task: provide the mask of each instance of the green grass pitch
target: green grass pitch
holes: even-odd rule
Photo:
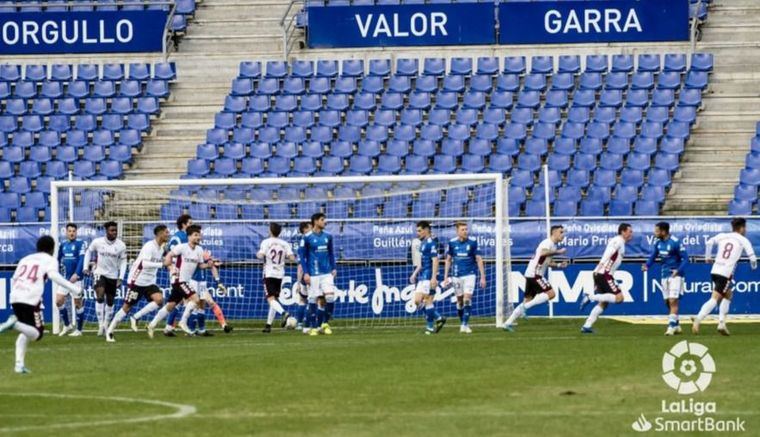
[[[718,419],[739,416],[746,421],[747,435],[760,435],[759,324],[731,324],[732,337],[718,337],[714,325],[704,325],[702,336],[663,337],[663,326],[625,324],[608,320],[599,321],[595,335],[583,336],[578,332],[580,320],[529,319],[521,322],[517,332],[509,334],[491,327],[477,326],[469,337],[459,333],[455,323],[435,336],[424,336],[419,328],[336,329],[333,336],[310,337],[291,331],[264,335],[258,330],[240,331],[211,338],[148,338],[144,333],[118,332],[116,345],[90,334],[80,338],[46,336],[42,342],[30,345],[27,361],[32,375],[17,375],[12,372],[15,332],[0,334],[0,434],[41,435],[289,435],[374,436],[423,435],[450,436],[475,435],[607,436],[636,434],[630,426],[641,413],[650,418],[660,413],[662,401],[694,400],[716,402]],[[662,354],[683,339],[706,345],[718,367],[706,392],[681,397],[661,380]],[[169,402],[195,408],[195,412],[184,417],[178,407],[141,401]],[[693,414],[671,414],[672,418],[693,419]]]

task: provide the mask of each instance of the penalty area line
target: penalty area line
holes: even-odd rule
[[[76,428],[86,426],[93,426],[110,425],[126,423],[130,424],[168,419],[173,419],[184,418],[197,412],[196,406],[168,402],[156,400],[121,397],[48,393],[14,393],[0,392],[0,398],[5,397],[26,397],[91,400],[124,403],[143,404],[174,409],[175,411],[169,414],[162,414],[147,416],[140,416],[117,419],[48,424],[11,427],[0,427],[0,433],[9,432],[17,432],[35,430],[60,429],[67,428]]]

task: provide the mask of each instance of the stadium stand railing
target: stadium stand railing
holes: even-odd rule
[[[760,121],[756,126],[756,132],[751,141],[750,150],[746,157],[745,168],[741,170],[739,177],[739,181],[734,191],[734,198],[729,202],[728,209],[729,215],[760,215],[760,202],[758,202],[758,189],[760,186]]]

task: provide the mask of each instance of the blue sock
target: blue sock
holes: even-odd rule
[[[167,318],[167,325],[174,325],[176,321],[178,315],[178,311],[175,307],[170,313]]]
[[[669,318],[669,327],[673,328],[678,326],[679,324],[679,322],[677,316],[670,315]]]
[[[81,331],[83,330],[84,320],[84,307],[80,308],[76,308],[76,318],[77,330]]]
[[[197,317],[195,313],[194,312],[189,315],[187,322],[188,327],[191,331],[195,331],[196,329],[196,323]]]
[[[460,320],[463,324],[467,324],[466,323],[464,319],[464,307],[459,307],[461,306],[457,305],[457,313]]]
[[[436,321],[436,312],[434,307],[428,307],[430,308],[425,307],[426,320],[430,323],[432,323],[435,319]]]
[[[312,328],[316,328],[317,326],[317,307],[316,303],[309,303],[308,306],[308,326]]]
[[[326,302],[326,322],[332,320],[335,307],[335,302]]]
[[[462,324],[467,325],[469,324],[469,320],[471,315],[471,305],[466,305],[463,307],[463,311]]]
[[[322,324],[325,323],[326,312],[325,308],[317,308],[317,316],[316,327],[321,327]]]
[[[306,309],[306,305],[300,305],[300,304],[296,306],[296,316],[295,316],[298,323],[303,324],[305,320]]]
[[[205,326],[206,316],[205,311],[197,314],[197,318],[198,330],[202,332],[206,332],[206,324]]]
[[[70,324],[69,312],[68,309],[65,304],[61,307],[59,307],[59,313],[60,319],[62,323],[62,326],[68,327]]]

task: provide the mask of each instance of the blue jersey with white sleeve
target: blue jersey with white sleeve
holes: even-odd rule
[[[74,274],[81,278],[83,277],[84,259],[86,248],[86,244],[81,239],[76,239],[72,240],[67,240],[60,245],[58,254],[58,258],[64,278],[68,280]]]
[[[469,237],[464,240],[460,240],[457,236],[449,241],[447,253],[451,256],[453,265],[452,272],[452,277],[462,277],[477,274],[477,266],[476,257],[480,255],[476,239]]]
[[[662,278],[670,277],[675,270],[678,276],[683,277],[686,265],[688,264],[688,255],[680,240],[675,237],[671,236],[664,240],[658,239],[652,247],[652,251],[646,263],[647,268],[650,268],[656,261],[658,257],[662,260]]]
[[[418,279],[422,281],[430,280],[432,277],[433,258],[438,258],[438,247],[437,240],[432,237],[429,237],[424,240],[420,246],[421,260],[421,269]]]
[[[311,276],[316,276],[330,274],[334,270],[336,265],[333,246],[333,237],[326,232],[316,233],[312,232],[304,236],[302,241],[299,255],[304,274],[308,274]]]

